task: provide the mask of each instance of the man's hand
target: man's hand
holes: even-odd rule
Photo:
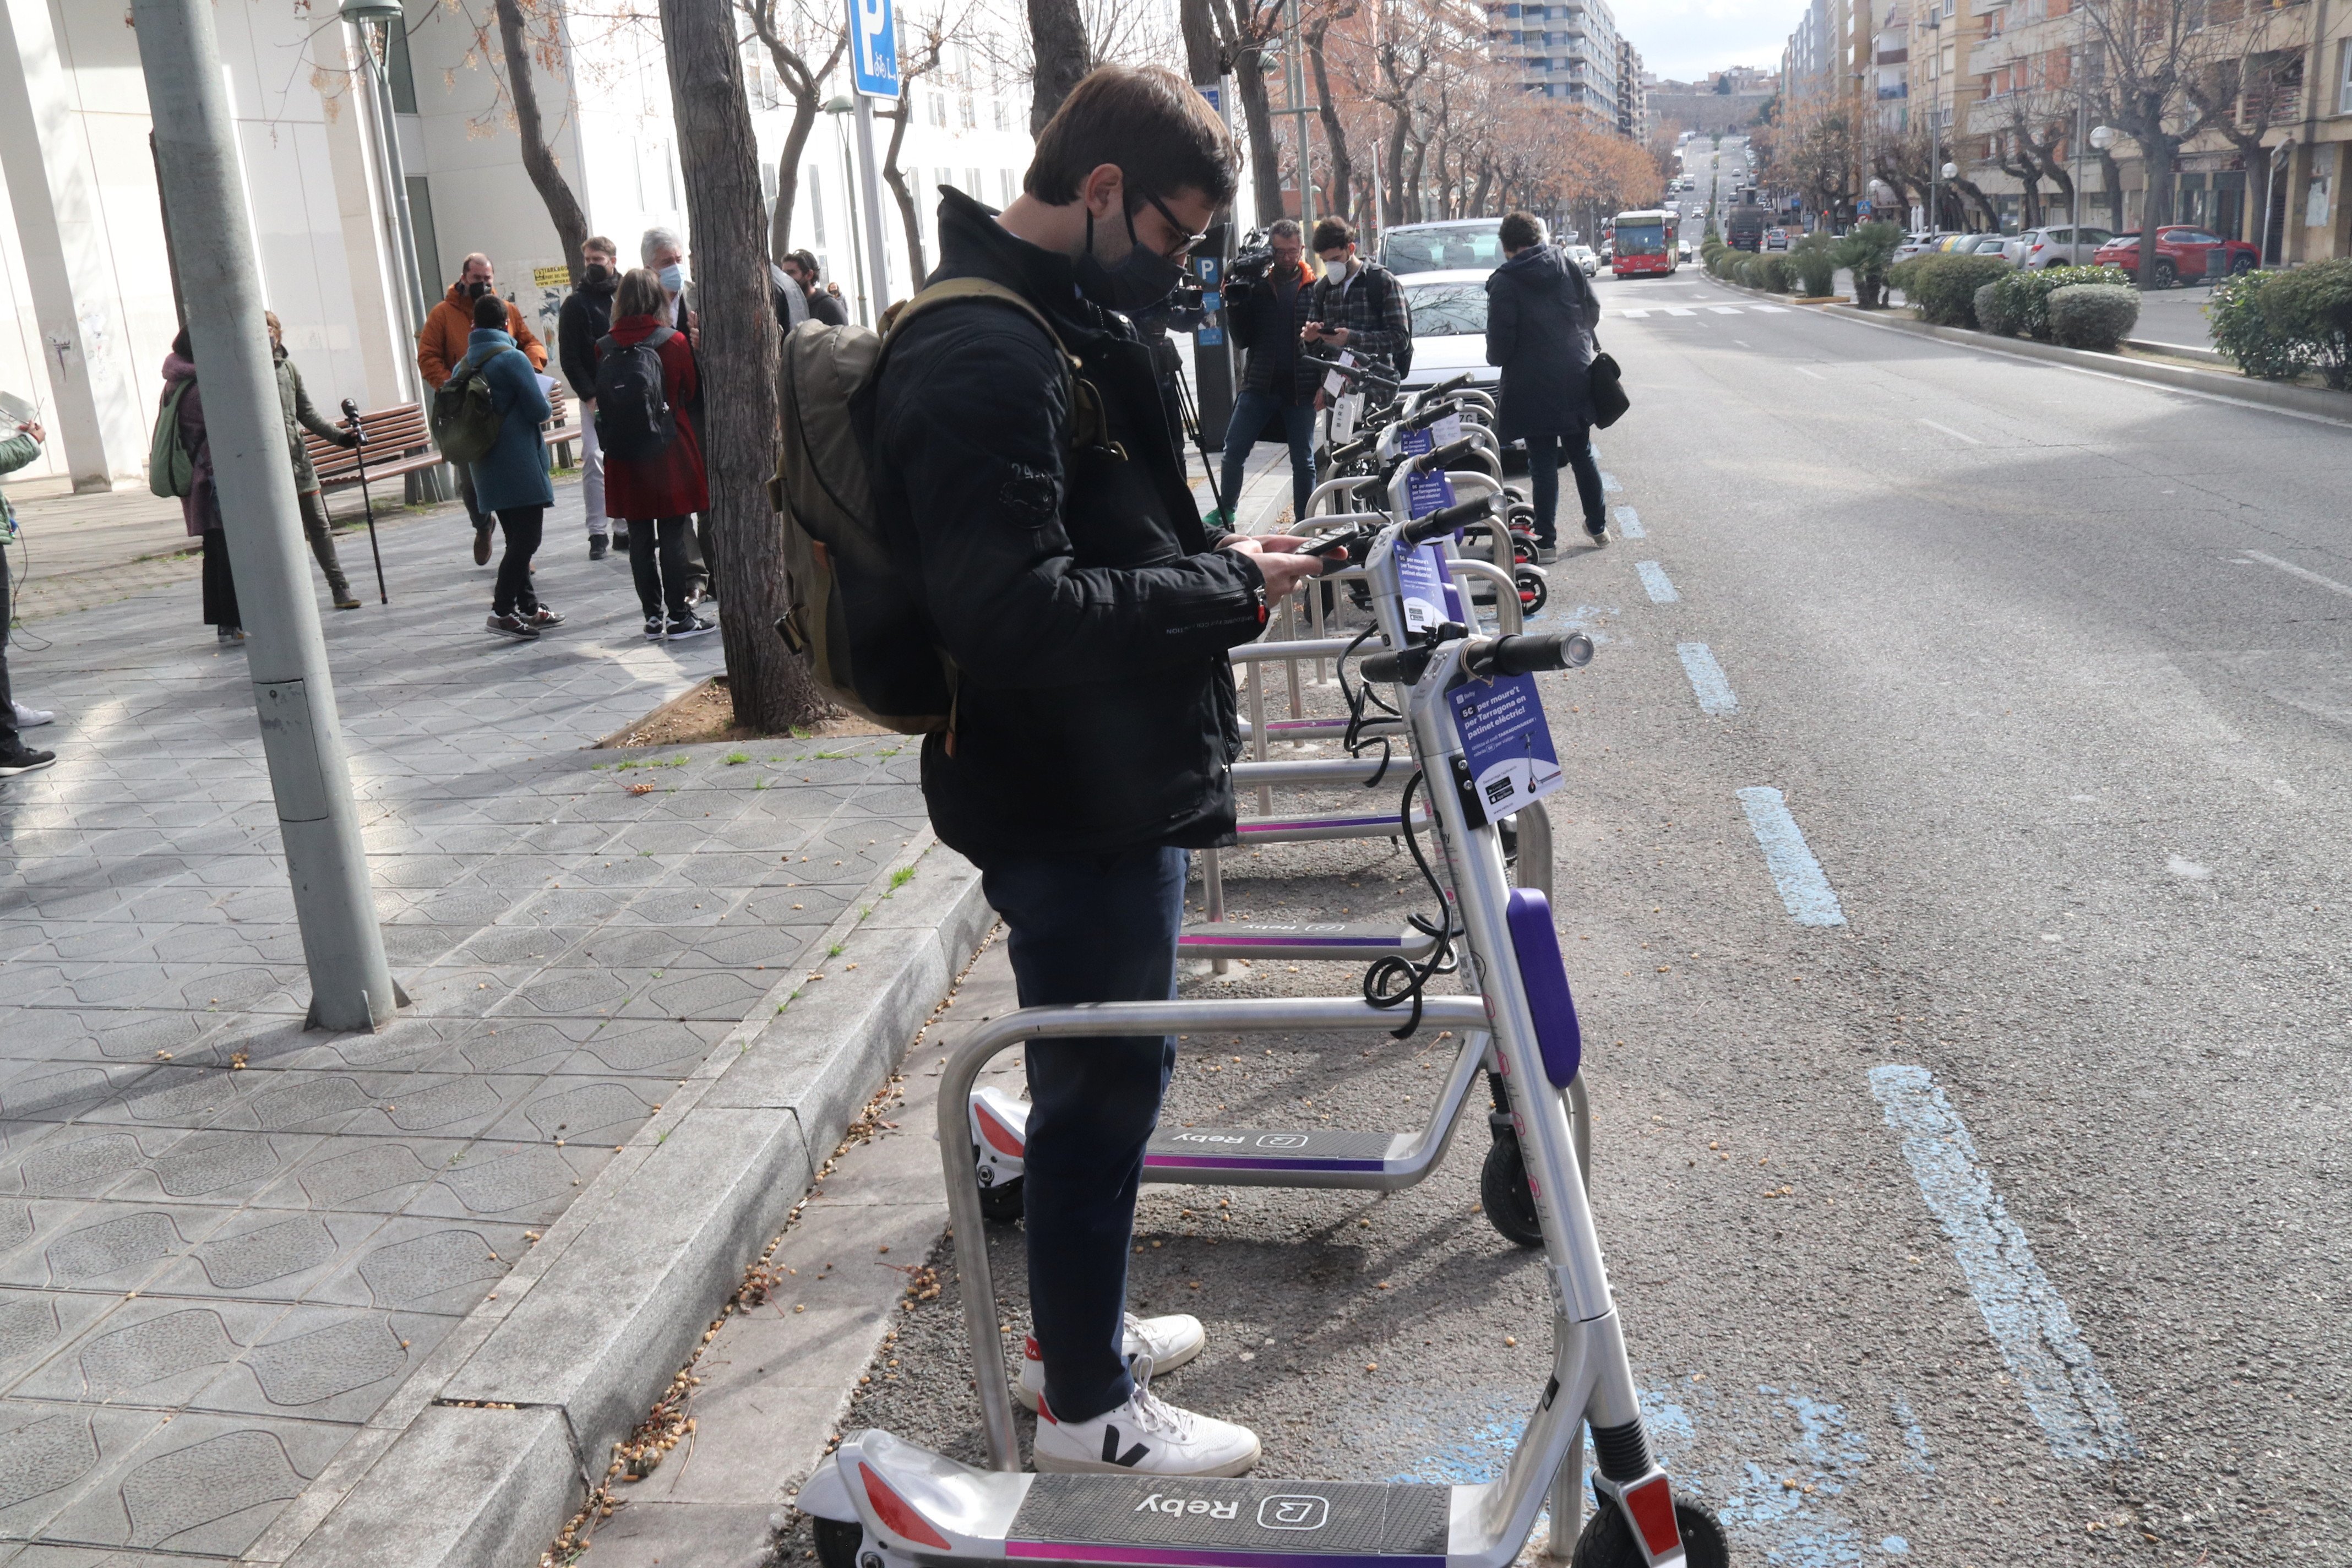
[[[1321,575],[1326,563],[1322,557],[1293,553],[1259,552],[1255,558],[1265,582],[1265,590],[1270,604],[1286,596],[1307,579]]]
[[[1345,328],[1332,328],[1328,330],[1328,339],[1337,346],[1345,347],[1351,338],[1351,330]]]
[[[1317,342],[1322,340],[1325,330],[1319,322],[1310,321],[1302,327],[1302,340],[1308,342]]]
[[[46,444],[46,435],[43,426],[37,421],[30,421],[20,427],[31,435],[37,444]]]

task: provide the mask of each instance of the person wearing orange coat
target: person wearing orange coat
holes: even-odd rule
[[[464,259],[459,279],[430,310],[418,334],[417,363],[429,389],[437,390],[467,356],[473,330],[475,300],[496,290],[494,267],[488,256],[474,252]],[[478,565],[487,565],[490,556],[490,530],[494,519],[478,508],[467,466],[454,463],[466,511],[475,529],[474,559]],[[544,372],[548,358],[546,347],[530,331],[519,309],[511,300],[507,302],[508,331],[536,371]]]

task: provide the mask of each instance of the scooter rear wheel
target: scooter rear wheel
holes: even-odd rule
[[[820,1516],[811,1516],[815,1548],[822,1568],[857,1568],[857,1559],[864,1537],[862,1523],[856,1521],[842,1521]]]
[[[1571,1559],[1571,1568],[1646,1568],[1647,1559],[1620,1508],[1604,1504],[1581,1531]],[[1727,1545],[1719,1523],[1704,1508],[1677,1499],[1675,1508],[1675,1520],[1683,1539],[1686,1568],[1728,1568]]]
[[[1494,1139],[1482,1168],[1480,1188],[1483,1212],[1499,1234],[1520,1247],[1536,1248],[1544,1245],[1539,1217],[1528,1178],[1523,1156],[1517,1138],[1507,1133]]]
[[[984,1219],[994,1224],[1009,1224],[1021,1218],[1024,1212],[1023,1178],[1016,1178],[1000,1184],[982,1187],[980,1191],[981,1205]]]

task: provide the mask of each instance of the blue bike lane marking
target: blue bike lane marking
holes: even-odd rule
[[[1840,900],[1790,811],[1780,790],[1769,786],[1752,786],[1736,791],[1789,914],[1803,926],[1843,926],[1846,922]]]

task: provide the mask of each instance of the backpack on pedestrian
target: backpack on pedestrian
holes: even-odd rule
[[[150,469],[150,492],[160,498],[185,498],[194,492],[194,459],[181,436],[179,416],[181,403],[192,379],[183,379],[173,384],[163,395],[151,443]]]
[[[431,434],[445,460],[467,465],[486,459],[496,447],[504,419],[494,405],[491,386],[483,375],[481,365],[470,360],[464,362],[433,395],[428,410]]]
[[[667,399],[661,347],[677,333],[669,327],[658,327],[637,343],[622,347],[610,334],[598,341],[595,379],[595,419],[598,445],[607,458],[630,462],[656,460],[677,437],[676,414]]]
[[[791,608],[775,627],[789,647],[807,658],[815,679],[835,701],[899,733],[919,734],[950,729],[956,680],[954,665],[934,643],[920,603],[895,566],[874,508],[864,418],[890,342],[924,310],[961,300],[990,300],[1015,308],[1034,321],[1055,342],[1070,387],[1075,426],[1099,425],[1100,410],[1087,384],[1069,374],[1073,362],[1051,323],[1022,296],[985,279],[961,278],[927,287],[898,310],[883,335],[862,326],[804,321],[785,337],[779,375],[781,447],[770,500],[782,517]]]

